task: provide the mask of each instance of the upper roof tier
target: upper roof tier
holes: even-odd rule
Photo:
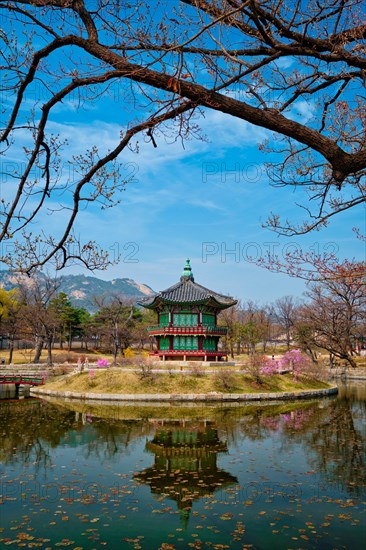
[[[167,289],[147,297],[140,300],[139,304],[146,308],[155,309],[164,304],[175,304],[184,305],[193,304],[198,305],[202,304],[211,305],[220,309],[225,309],[234,305],[238,302],[231,297],[222,295],[207,288],[195,283],[189,259],[187,259],[180,281]]]

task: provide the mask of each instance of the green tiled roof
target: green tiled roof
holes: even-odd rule
[[[209,289],[195,282],[191,270],[188,260],[179,282],[165,290],[159,292],[155,294],[142,299],[138,303],[147,308],[154,309],[159,303],[178,304],[194,304],[211,302],[215,302],[220,309],[225,309],[236,304],[237,300],[233,299],[232,297],[223,295]]]

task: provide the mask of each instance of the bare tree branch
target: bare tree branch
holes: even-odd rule
[[[359,205],[366,200],[366,117],[364,108],[366,59],[365,32],[361,0],[328,0],[306,4],[281,0],[153,0],[153,4],[94,1],[93,6],[83,0],[0,0],[0,8],[7,19],[9,30],[2,33],[1,69],[4,74],[1,86],[6,98],[3,107],[4,126],[0,133],[4,161],[21,155],[21,169],[5,170],[5,181],[18,181],[0,204],[0,241],[15,244],[15,253],[4,256],[7,262],[24,260],[26,272],[55,259],[59,268],[78,258],[87,265],[93,262],[93,243],[81,245],[73,230],[81,205],[98,201],[104,207],[118,204],[125,182],[113,165],[138,133],[145,133],[155,148],[166,131],[175,139],[197,134],[197,125],[191,116],[201,108],[227,114],[275,133],[278,137],[272,144],[281,161],[268,167],[274,184],[307,188],[309,199],[299,204],[307,216],[303,224],[295,225],[291,220],[282,222],[277,214],[270,217],[269,226],[277,232],[290,235],[306,233],[327,224],[336,214]],[[101,155],[94,143],[71,161],[67,142],[50,131],[56,109],[77,93],[81,107],[108,95],[113,82],[132,97],[131,105],[119,101],[118,107],[129,120],[112,150]],[[44,229],[32,234],[46,208],[57,209],[71,212],[60,235],[47,235]],[[60,180],[59,167],[63,158],[72,163],[79,176],[76,182]],[[104,253],[95,251],[95,265],[101,266],[105,258]],[[68,251],[68,238],[76,245],[77,253]],[[36,83],[39,94],[30,102],[29,97]],[[307,117],[298,113],[305,103],[309,106]],[[44,245],[44,253],[37,253],[37,242]]]

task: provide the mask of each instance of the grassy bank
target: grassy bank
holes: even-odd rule
[[[103,352],[99,350],[90,349],[87,351],[75,347],[69,353],[66,349],[62,350],[57,348],[52,352],[54,366],[72,366],[77,364],[79,357],[83,360],[87,357],[90,364],[95,364],[100,359],[107,359],[110,365],[113,361],[113,356],[109,353]],[[142,357],[147,358],[149,353],[145,350],[142,355],[128,349],[125,357],[118,356],[117,360],[117,364],[121,366],[135,368],[136,366],[135,361]],[[31,365],[34,355],[34,350],[29,349],[27,350],[14,350],[12,361],[13,365]],[[249,362],[249,357],[247,354],[235,355],[234,360],[237,366],[246,366]],[[366,368],[366,356],[354,358],[358,368]],[[5,359],[5,367],[9,362],[9,350],[0,350],[0,358]],[[47,351],[43,349],[39,365],[46,367],[47,359]],[[329,358],[328,354],[323,352],[321,361],[325,368],[329,368]],[[285,350],[281,348],[274,352],[276,360],[280,360]],[[172,366],[162,361],[158,364],[158,368],[169,370]],[[224,362],[221,367],[230,370],[234,370],[238,367],[225,366]],[[338,366],[343,366],[344,362],[337,360]],[[272,354],[268,352],[266,356],[270,358]]]
[[[322,389],[330,387],[328,383],[304,376],[300,377],[296,383],[290,374],[285,375],[263,376],[260,384],[251,375],[219,371],[215,374],[205,374],[201,376],[174,374],[153,374],[142,378],[139,373],[122,372],[117,369],[109,369],[101,371],[95,371],[92,379],[89,373],[82,373],[67,377],[63,377],[53,382],[47,383],[43,388],[51,390],[82,392],[134,394],[149,393],[166,393],[183,394],[190,393],[203,394],[212,392],[233,393],[250,393],[296,391],[311,389]]]

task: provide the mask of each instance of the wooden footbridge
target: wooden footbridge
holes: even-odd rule
[[[37,386],[45,384],[45,377],[40,373],[28,371],[28,372],[11,371],[7,369],[7,372],[0,371],[0,385],[10,384],[14,384],[16,389],[17,394],[21,385]]]

